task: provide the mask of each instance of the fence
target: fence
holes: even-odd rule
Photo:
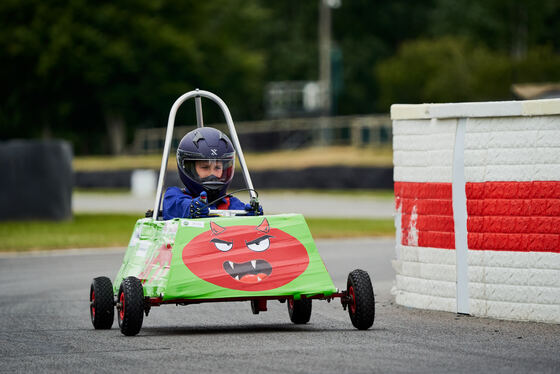
[[[363,147],[374,147],[386,144],[391,144],[392,134],[391,121],[389,115],[368,115],[364,116],[349,116],[281,119],[236,123],[236,129],[244,150],[255,151],[265,151],[279,149],[295,149],[316,146],[341,145],[349,145]],[[138,129],[135,134],[132,151],[136,154],[160,153],[163,149],[165,138],[165,128],[150,128],[148,129]],[[182,137],[194,128],[193,126],[175,126],[172,144],[175,148]],[[227,133],[225,124],[214,124],[209,126],[219,128]]]

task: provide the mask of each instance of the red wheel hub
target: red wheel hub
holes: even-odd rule
[[[125,302],[124,293],[121,293],[119,299],[121,306],[119,313],[119,317],[121,321],[124,319],[125,306]]]
[[[353,286],[350,286],[348,292],[350,300],[349,307],[352,314],[355,314],[356,310],[356,302],[355,295],[354,291]]]
[[[96,292],[92,291],[91,298],[91,309],[92,317],[95,318],[95,293]]]

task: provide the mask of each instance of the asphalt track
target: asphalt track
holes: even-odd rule
[[[18,256],[0,255],[0,372],[19,373],[65,372],[72,373],[156,372],[237,373],[458,373],[488,372],[499,373],[560,372],[560,325],[492,320],[438,312],[417,310],[394,305],[390,290],[394,276],[389,262],[394,255],[393,241],[388,239],[318,240],[319,250],[337,287],[345,289],[347,272],[357,267],[365,269],[373,276],[376,295],[376,319],[373,328],[367,331],[356,331],[338,302],[314,301],[311,322],[304,326],[290,324],[285,304],[269,301],[268,312],[252,316],[248,302],[203,304],[185,307],[167,306],[153,308],[137,337],[124,337],[115,325],[112,330],[94,331],[89,320],[88,295],[90,281],[94,276],[107,275],[113,278],[121,264],[123,249],[64,251]]]
[[[392,218],[394,211],[394,201],[390,199],[378,198],[370,196],[359,196],[353,197],[348,195],[340,196],[333,194],[325,194],[278,192],[263,191],[260,195],[260,199],[266,214],[293,213],[300,213],[307,217],[340,217],[363,218]],[[154,196],[138,197],[128,193],[115,194],[105,193],[89,193],[74,193],[72,200],[73,212],[78,213],[86,212],[91,213],[123,212],[132,213],[144,213],[149,209],[153,209],[154,201]],[[243,201],[248,202],[248,197],[239,196]]]

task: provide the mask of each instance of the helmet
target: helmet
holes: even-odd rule
[[[232,143],[226,135],[217,129],[209,127],[200,127],[188,133],[181,139],[177,151],[177,163],[180,178],[189,191],[193,194],[198,196],[202,191],[206,191],[210,202],[224,195],[233,177],[234,172],[235,152]]]

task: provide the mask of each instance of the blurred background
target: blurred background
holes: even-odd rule
[[[71,141],[75,155],[141,153],[152,150],[142,129],[165,127],[170,106],[181,93],[197,88],[215,92],[227,103],[236,122],[248,122],[238,127],[241,132],[257,120],[252,129],[281,127],[261,121],[291,117],[355,116],[387,113],[392,103],[410,103],[524,99],[523,89],[513,89],[518,84],[553,83],[560,81],[560,2],[556,0],[399,0],[383,1],[361,0],[222,0],[200,1],[176,0],[97,1],[5,0],[0,3],[0,70],[1,82],[0,138],[61,138]],[[309,145],[303,140],[292,139],[292,143],[268,142],[265,148]],[[206,123],[222,123],[219,111],[205,113]],[[179,118],[179,125],[193,125],[193,118],[187,109]],[[303,121],[303,128],[315,122]],[[332,125],[340,129],[339,120]]]
[[[27,151],[13,151],[15,138],[27,142],[62,142],[60,153],[65,162],[51,161],[51,165],[69,165],[63,187],[52,187],[68,197],[68,183],[82,200],[63,198],[66,213],[52,218],[68,217],[71,212],[94,210],[110,197],[87,202],[84,191],[116,189],[129,192],[134,190],[134,178],[144,184],[154,177],[134,175],[135,170],[158,170],[169,110],[178,96],[197,87],[218,94],[230,108],[256,187],[320,191],[381,190],[384,197],[392,187],[391,125],[388,113],[392,103],[412,103],[534,99],[560,96],[560,0],[382,0],[241,0],[134,0],[99,1],[5,0],[0,3],[0,96],[0,157],[12,189],[2,193],[1,207],[13,205],[13,197],[26,185],[45,185],[37,175],[61,179],[53,171],[34,172],[29,176],[17,176],[14,170],[26,170],[43,159],[35,143],[28,143]],[[196,124],[194,103],[183,105],[177,116],[174,144]],[[223,126],[224,119],[216,105],[203,101],[205,125]],[[169,185],[177,182],[173,153],[169,165]],[[153,197],[153,188],[135,195]],[[146,207],[132,199],[137,211]],[[23,218],[42,218],[36,212]]]

